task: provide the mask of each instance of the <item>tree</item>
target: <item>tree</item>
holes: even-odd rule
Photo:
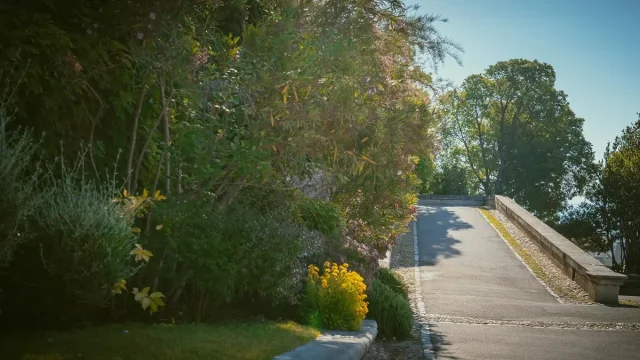
[[[498,194],[510,196],[542,218],[550,218],[565,206],[567,200],[582,192],[584,186],[587,167],[594,160],[591,147],[582,134],[583,119],[577,118],[568,105],[566,93],[555,89],[555,73],[552,66],[535,60],[513,59],[490,66],[484,73],[469,76],[459,88],[445,94],[441,99],[441,109],[445,122],[443,135],[450,139],[451,143],[462,148],[463,157],[472,174],[473,178],[484,194]]]
[[[415,171],[417,177],[420,181],[417,187],[417,192],[420,194],[427,194],[431,193],[432,189],[432,183],[434,179],[436,172],[436,164],[431,156],[426,156],[418,160]]]
[[[599,220],[596,206],[587,202],[583,202],[577,206],[573,206],[560,216],[559,222],[553,226],[556,230],[585,250],[593,252],[601,252],[606,249],[605,238],[601,236],[597,225]]]
[[[562,216],[556,229],[586,250],[611,253],[614,269],[627,273],[637,273],[640,269],[640,210],[638,206],[640,202],[640,119],[634,124],[627,127],[620,136],[616,138],[612,146],[608,145],[602,161],[592,166],[585,193],[587,201]],[[617,259],[615,249],[617,244],[620,249],[620,255]]]
[[[622,270],[627,273],[638,273],[640,269],[640,210],[638,206],[640,202],[640,119],[634,124],[627,127],[620,136],[615,139],[612,150],[608,157],[602,176],[601,185],[608,205],[606,209],[607,215],[611,216],[611,221],[614,228],[616,237],[621,249],[621,257],[620,261],[623,266]]]
[[[470,188],[468,180],[467,168],[457,163],[449,164],[444,162],[436,173],[431,188],[433,194],[440,195],[470,195]]]

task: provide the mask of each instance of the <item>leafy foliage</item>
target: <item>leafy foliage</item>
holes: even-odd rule
[[[30,169],[36,150],[36,144],[32,142],[31,134],[27,132],[7,133],[4,124],[0,124],[0,198],[3,202],[0,206],[0,268],[5,267],[10,263],[18,246],[29,238],[28,222],[24,220],[36,211],[39,199],[36,188],[36,182],[40,171]]]
[[[54,171],[38,196],[17,192],[13,199],[25,208],[9,211],[19,224],[6,223],[10,233],[34,223],[33,239],[19,245],[20,261],[8,259],[10,270],[30,268],[22,274],[39,285],[33,289],[21,288],[15,278],[2,296],[15,307],[23,295],[34,300],[26,308],[66,304],[47,325],[72,325],[76,319],[62,318],[75,309],[89,320],[100,319],[107,312],[126,318],[128,302],[112,295],[126,291],[126,284],[141,291],[126,298],[154,310],[144,295],[163,290],[165,310],[200,322],[228,303],[298,304],[308,261],[324,252],[329,240],[335,249],[357,249],[370,263],[388,248],[415,214],[416,160],[434,152],[436,116],[433,111],[430,75],[420,65],[423,58],[436,66],[450,56],[455,58],[460,47],[437,32],[438,16],[416,16],[398,0],[280,2],[272,0],[139,2],[75,0],[63,7],[46,0],[1,4],[0,21],[0,69],[11,95],[0,100],[11,120],[11,131],[21,126],[48,133],[38,148],[47,164],[70,162],[77,149],[86,155],[73,170],[73,181]],[[322,198],[304,195],[294,179],[313,179],[325,173],[331,185]],[[29,216],[31,198],[42,201],[37,214]],[[21,181],[33,171],[17,166]],[[26,164],[35,165],[31,149],[25,152]],[[65,140],[65,154],[58,152],[60,140]]]
[[[416,176],[421,182],[417,185],[417,192],[420,194],[427,194],[432,193],[433,189],[431,188],[433,187],[432,182],[433,182],[436,170],[436,165],[431,156],[420,158],[415,170]]]
[[[50,169],[46,175],[40,179],[37,194],[40,198],[34,211],[27,217],[33,234],[29,240],[20,246],[20,252],[15,255],[2,277],[8,294],[20,294],[20,296],[7,296],[5,307],[24,309],[17,314],[29,313],[40,322],[59,322],[67,325],[75,321],[83,320],[92,313],[109,305],[112,291],[111,284],[131,276],[137,268],[129,259],[129,254],[135,243],[135,235],[130,231],[135,217],[112,200],[116,190],[110,185],[98,185],[84,176],[81,160],[71,169],[61,162]],[[3,320],[10,322],[23,320],[14,319],[10,312]]]
[[[157,309],[165,305],[162,299],[165,296],[160,292],[154,292],[149,294],[150,287],[146,287],[139,291],[138,288],[133,288],[132,293],[134,296],[136,301],[140,303],[144,311],[148,308],[151,314],[159,310]]]
[[[298,210],[300,218],[304,225],[310,229],[318,231],[328,237],[335,237],[339,236],[344,225],[344,219],[340,209],[335,203],[320,201],[314,199],[306,198],[300,202]]]
[[[577,118],[569,106],[566,93],[555,89],[555,72],[550,65],[536,61],[515,59],[496,63],[481,74],[469,76],[460,88],[443,95],[441,112],[446,122],[444,135],[450,139],[451,150],[462,155],[476,183],[485,194],[503,194],[511,197],[543,218],[551,218],[573,197],[582,193],[589,167],[594,160],[590,144],[585,140],[582,131],[583,119]]]
[[[306,291],[308,312],[319,317],[320,326],[328,329],[343,330],[358,330],[368,311],[365,292],[366,288],[362,277],[357,273],[348,269],[348,264],[339,265],[334,263],[325,262],[323,273],[319,274],[319,269],[313,265],[309,265],[308,270]]]
[[[166,253],[164,260],[168,265],[158,274],[161,284],[168,289],[167,297],[169,301],[180,294],[184,282],[188,279],[193,286],[184,289],[185,301],[190,304],[195,320],[202,320],[215,313],[225,304],[238,302],[246,298],[262,299],[265,305],[287,304],[296,303],[302,289],[306,264],[301,252],[306,251],[312,256],[314,249],[306,245],[314,238],[314,234],[295,222],[295,217],[284,208],[275,206],[276,202],[271,202],[272,208],[257,212],[252,209],[252,201],[261,202],[260,196],[250,197],[242,196],[234,203],[223,209],[214,208],[208,200],[184,202],[169,201],[157,207],[156,217],[164,224],[162,231],[156,231],[154,239],[163,241],[154,241],[151,248],[154,253]]]
[[[143,260],[149,263],[150,257],[154,255],[149,251],[142,248],[140,244],[135,244],[136,248],[133,249],[130,253],[130,254],[135,256],[135,261],[139,261]]]
[[[613,269],[628,273],[637,273],[640,269],[640,216],[637,205],[640,200],[640,120],[623,130],[622,136],[616,138],[612,147],[608,146],[602,161],[593,166],[586,193],[587,201],[563,215],[556,226],[559,231],[585,249],[600,252],[608,252],[612,255]],[[614,251],[619,247],[620,251]]]
[[[433,177],[430,187],[432,194],[441,195],[471,195],[475,193],[468,167],[460,160],[447,154],[439,156],[440,163]]]
[[[413,324],[413,314],[408,301],[380,280],[373,280],[369,294],[369,316],[378,323],[379,333],[381,336],[389,339],[394,338],[400,340],[410,337]]]

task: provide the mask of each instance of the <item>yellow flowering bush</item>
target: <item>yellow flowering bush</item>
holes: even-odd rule
[[[307,301],[312,320],[311,321],[324,328],[339,330],[358,330],[368,311],[365,292],[366,286],[363,279],[357,272],[349,270],[347,263],[340,265],[326,261],[322,274],[319,268],[314,265],[309,265],[308,269],[306,293]]]

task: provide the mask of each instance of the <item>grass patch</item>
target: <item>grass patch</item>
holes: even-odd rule
[[[509,244],[516,254],[518,254],[538,279],[542,281],[557,294],[561,297],[574,299],[575,297],[570,293],[566,291],[563,287],[556,285],[535,259],[534,257],[530,255],[505,227],[502,222],[497,219],[489,210],[479,208],[480,211]]]
[[[317,330],[290,322],[258,322],[254,323],[238,323],[214,325],[200,324],[172,325],[147,325],[130,323],[89,328],[78,330],[43,333],[33,335],[4,337],[0,342],[0,347],[3,359],[38,360],[63,360],[80,359],[103,360],[128,360],[199,359],[267,360],[316,338],[320,334]]]

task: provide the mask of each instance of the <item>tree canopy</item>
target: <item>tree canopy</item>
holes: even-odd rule
[[[570,107],[565,93],[555,88],[556,77],[552,66],[535,60],[515,59],[496,63],[483,73],[469,76],[459,88],[448,92],[441,97],[440,112],[444,120],[442,135],[449,141],[447,151],[455,152],[463,158],[472,175],[472,179],[484,194],[503,194],[511,197],[543,218],[551,218],[566,205],[567,200],[581,193],[585,183],[587,169],[593,160],[591,145],[585,139],[582,132],[583,119],[576,117]]]
[[[640,210],[638,206],[640,202],[640,119],[638,121],[624,129],[621,135],[615,138],[613,145],[609,144],[602,161],[592,166],[586,193],[586,201],[571,210],[561,218],[557,226],[558,230],[586,249],[598,252],[611,252],[613,267],[617,270],[627,273],[638,273],[640,269]],[[617,246],[620,250],[617,258],[614,250]]]

